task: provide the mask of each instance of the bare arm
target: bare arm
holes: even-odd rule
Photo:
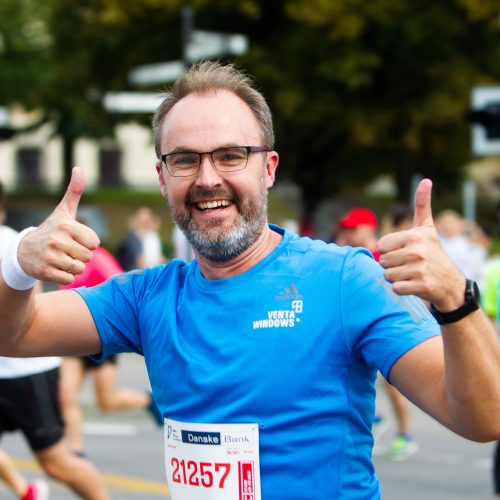
[[[42,294],[36,294],[33,289],[22,291],[11,289],[0,275],[0,354],[10,356],[28,356],[70,354],[92,354],[100,351],[100,340],[90,313],[82,298],[73,291],[65,291]],[[38,229],[26,235],[20,242],[17,256],[21,266],[26,273],[38,279],[67,284],[72,282],[75,274],[81,273],[99,242],[97,235],[89,228],[75,221],[78,204],[84,188],[83,173],[76,167],[66,194],[54,211]]]
[[[500,342],[494,329],[484,313],[479,309],[461,320],[442,327],[442,338],[431,339],[412,349],[397,361],[390,372],[391,383],[416,404],[452,430],[470,439],[481,441],[500,439]],[[413,229],[387,235],[379,241],[380,259],[387,279],[392,282],[395,292],[403,295],[414,294],[431,303],[442,312],[452,311],[463,304],[465,292],[465,278],[443,252],[433,223],[431,208],[431,182],[425,179],[420,184],[415,196],[415,219]]]

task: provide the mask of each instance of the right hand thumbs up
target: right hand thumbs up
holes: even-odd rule
[[[19,263],[26,273],[38,279],[56,282],[62,284],[72,284],[75,274],[80,274],[85,270],[85,265],[92,257],[92,252],[100,243],[98,236],[92,229],[76,221],[76,217],[79,203],[84,191],[85,183],[83,172],[79,167],[74,167],[71,179],[65,194],[50,216],[34,231],[27,234],[20,242],[18,252]]]

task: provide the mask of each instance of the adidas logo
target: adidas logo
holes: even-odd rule
[[[275,296],[275,300],[281,301],[286,300],[298,300],[302,299],[302,295],[299,292],[295,284],[291,284],[291,285],[280,292]]]

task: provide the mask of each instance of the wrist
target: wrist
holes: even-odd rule
[[[37,229],[36,227],[32,227],[25,229],[18,235],[16,239],[7,249],[0,266],[2,276],[6,284],[12,289],[21,291],[33,288],[37,280],[25,272],[21,266],[18,259],[18,250],[20,242],[25,235]]]
[[[460,305],[454,309],[443,310],[438,308],[435,304],[430,304],[430,309],[431,313],[440,325],[443,325],[456,322],[473,312],[479,309],[480,298],[478,286],[473,280],[465,279],[464,294]]]
[[[466,279],[463,277],[461,277],[460,282],[445,294],[438,300],[431,301],[435,308],[441,312],[447,312],[452,311],[463,305],[464,301],[465,288],[466,284]]]

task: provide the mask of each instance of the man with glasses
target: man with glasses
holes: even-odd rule
[[[408,231],[385,236],[379,243],[381,268],[364,249],[343,248],[300,237],[267,222],[267,193],[273,184],[278,163],[270,110],[247,76],[231,67],[208,61],[189,69],[173,86],[153,118],[159,184],[173,218],[193,247],[197,258],[188,265],[176,258],[167,265],[120,275],[98,287],[31,297],[31,276],[69,284],[83,269],[99,239],[91,230],[74,221],[85,180],[77,167],[62,202],[41,226],[23,233],[2,269],[0,285],[0,348],[6,355],[96,354],[97,358],[128,350],[144,355],[155,399],[165,420],[166,473],[172,499],[257,500],[359,498],[380,498],[379,486],[371,459],[376,372],[380,370],[402,393],[448,427],[468,438],[483,441],[499,438],[500,432],[499,344],[491,325],[477,306],[473,283],[466,281],[441,250],[432,221],[430,181],[424,179],[416,193],[414,227]],[[443,325],[443,333],[422,303],[413,293],[434,304],[433,313]]]

